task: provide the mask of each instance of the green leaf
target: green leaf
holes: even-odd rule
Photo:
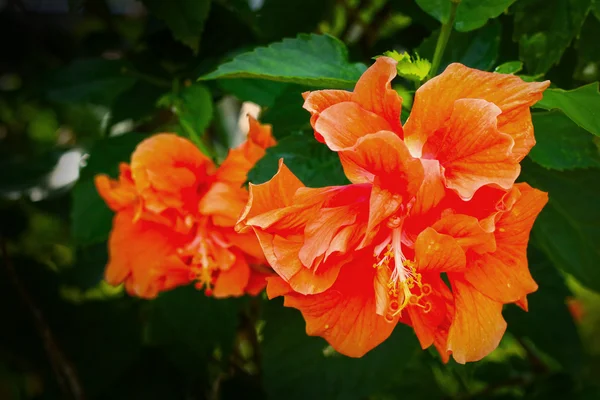
[[[488,20],[497,17],[505,11],[515,0],[462,0],[457,9],[455,24],[455,29],[460,32],[466,32],[477,29],[485,25]],[[417,4],[425,11],[442,23],[447,23],[450,16],[451,0],[416,0]]]
[[[397,68],[398,76],[402,77],[406,79],[419,82],[425,79],[429,73],[431,68],[431,63],[426,59],[422,59],[416,54],[413,58],[406,52],[400,53],[395,50],[391,51],[387,51],[382,55],[390,57],[397,61]]]
[[[547,89],[544,93],[543,99],[536,103],[535,107],[548,110],[559,109],[578,125],[597,136],[600,136],[600,100],[599,83],[595,82],[569,91],[560,89]]]
[[[184,87],[179,93],[170,93],[159,100],[158,106],[170,106],[174,112],[179,118],[182,134],[190,138],[197,144],[201,144],[206,129],[208,128],[213,117],[213,104],[211,92],[203,85],[199,84],[194,84]]]
[[[391,336],[383,343],[361,358],[356,359],[347,357],[333,351],[322,338],[306,336],[304,320],[298,310],[283,307],[278,298],[265,304],[264,318],[266,322],[264,329],[264,338],[262,343],[263,383],[269,399],[343,399],[347,400],[367,398],[374,393],[380,393],[392,384],[391,380],[392,372],[400,371],[404,365],[413,357],[416,351],[420,352],[418,342],[409,327],[399,324]]]
[[[63,103],[87,103],[110,106],[119,95],[133,86],[137,79],[127,73],[131,68],[128,63],[120,60],[92,59],[77,60],[63,68],[57,70],[50,75],[46,84],[46,93],[50,100]]]
[[[286,36],[292,36],[300,32],[309,32],[314,31],[317,26],[322,20],[326,18],[335,2],[332,0],[287,0],[282,2],[281,0],[266,0],[262,2],[262,7],[254,11],[254,28],[260,36],[268,40],[277,40]]]
[[[482,70],[490,70],[495,63],[498,56],[500,42],[501,28],[500,24],[494,21],[483,28],[473,32],[466,33],[452,32],[449,41],[450,45],[446,48],[440,64],[440,71],[444,69],[449,64],[453,62],[459,62],[470,67]],[[440,30],[436,31],[420,45],[417,52],[421,57],[432,59]]]
[[[96,174],[107,174],[115,179],[118,175],[118,166],[120,162],[129,162],[131,155],[135,148],[147,136],[142,134],[130,133],[112,138],[101,140],[95,143],[90,152],[86,167],[82,169],[79,180],[73,189],[72,198],[71,220],[72,222],[71,233],[75,242],[80,245],[96,243],[107,239],[111,230],[113,213],[97,193],[93,179]]]
[[[522,178],[534,187],[549,193],[549,202],[540,214],[534,226],[533,233],[536,245],[545,253],[555,266],[572,275],[585,286],[600,293],[600,246],[600,210],[598,206],[600,198],[600,171],[596,169],[559,172],[547,170],[524,159]]]
[[[500,65],[495,68],[494,72],[506,74],[516,74],[516,73],[521,71],[523,67],[523,63],[520,61],[509,61],[511,62],[506,62]]]
[[[221,349],[224,360],[232,348],[238,324],[238,315],[245,299],[217,299],[207,296],[201,291],[197,290],[192,286],[186,286],[162,293],[151,304],[149,327],[149,337],[150,343],[161,346],[177,362],[192,369],[205,367],[206,359],[211,356],[216,348]]]
[[[514,7],[515,15],[513,39],[519,42],[519,51],[520,57],[527,67],[529,73],[533,74],[544,73],[560,60],[564,52],[580,31],[591,5],[591,0],[556,0],[549,2],[545,0],[519,0]]]
[[[319,187],[333,185],[343,185],[348,183],[337,154],[329,150],[326,145],[318,143],[311,132],[297,132],[280,140],[276,146],[267,149],[266,154],[248,174],[248,180],[254,184],[264,183],[272,178],[277,171],[279,159],[283,158],[285,165],[306,185],[310,187]]]
[[[221,89],[234,95],[241,101],[251,101],[263,107],[268,107],[272,106],[276,98],[282,94],[290,84],[266,80],[242,78],[243,79],[223,79],[216,81]]]
[[[155,16],[165,21],[175,38],[192,49],[195,54],[198,52],[200,39],[204,29],[204,25],[209,13],[210,7],[210,0],[173,0],[169,1],[159,0],[141,0]]]
[[[142,81],[139,81],[129,89],[118,96],[114,101],[111,112],[111,124],[113,124],[130,119],[136,122],[152,115],[156,110],[156,102],[166,90]]]
[[[289,84],[285,89],[274,101],[273,105],[265,110],[261,115],[261,120],[263,123],[272,124],[274,136],[279,139],[301,130],[310,129],[310,113],[301,107],[304,103],[302,93],[308,89],[303,86]]]
[[[533,121],[535,129],[536,144],[528,156],[535,162],[547,168],[561,170],[565,170],[579,168],[600,167],[600,149],[594,144],[592,135],[575,124],[560,111],[533,113]]]
[[[529,267],[533,277],[539,285],[539,290],[528,296],[529,313],[524,312],[515,306],[510,307],[505,310],[504,315],[508,323],[508,330],[520,338],[528,338],[537,348],[550,356],[561,364],[565,368],[575,374],[581,371],[583,359],[583,347],[576,326],[566,304],[566,298],[571,294],[565,284],[564,280],[545,255],[536,249],[531,249],[528,253]]]
[[[352,88],[364,70],[364,65],[348,63],[348,51],[341,41],[329,35],[301,34],[296,38],[283,40],[266,47],[258,47],[254,51],[238,55],[230,61],[219,66],[217,70],[199,78],[205,80],[229,78],[247,78],[262,79],[301,84],[311,86],[334,88]]]
[[[76,249],[76,262],[73,267],[60,272],[64,283],[71,285],[83,290],[87,290],[97,286],[104,278],[104,272],[108,262],[108,246],[106,242],[101,242],[86,246],[81,246]]]
[[[577,64],[573,78],[578,81],[587,82],[592,82],[600,80],[600,52],[597,51],[598,43],[598,39],[600,36],[600,19],[595,16],[590,14],[586,19],[576,43],[575,47],[577,50]],[[599,7],[600,2],[596,1],[596,7]]]

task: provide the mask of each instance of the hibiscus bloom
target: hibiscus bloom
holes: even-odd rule
[[[403,127],[400,122],[401,99],[389,84],[396,74],[396,61],[382,56],[362,76],[353,91],[327,90],[305,93],[305,108],[309,111],[316,138],[338,154],[351,185],[316,189],[307,188],[281,163],[277,175],[267,183],[250,187],[250,198],[236,228],[241,231],[254,230],[267,259],[279,277],[269,278],[267,292],[270,297],[285,295],[285,305],[299,309],[307,322],[307,333],[324,337],[338,352],[358,358],[387,338],[399,320],[413,326],[423,348],[434,344],[446,362],[450,354],[460,363],[481,359],[497,346],[507,326],[501,315],[502,304],[516,302],[526,308],[526,295],[538,289],[528,272],[526,248],[531,226],[547,200],[547,195],[524,184],[513,184],[520,171],[519,162],[535,143],[529,107],[540,99],[549,82],[527,83],[514,76],[479,71],[453,63],[442,74],[426,83],[416,92],[411,115]]]
[[[248,140],[230,152],[219,168],[191,142],[174,134],[163,133],[155,135],[141,142],[132,155],[131,164],[121,163],[119,179],[114,180],[104,174],[95,177],[97,190],[110,208],[116,212],[109,240],[109,261],[104,277],[112,285],[124,284],[130,294],[145,298],[153,298],[160,292],[191,283],[214,297],[240,296],[245,293],[256,294],[264,288],[270,269],[265,266],[265,259],[254,235],[235,233],[234,225],[248,198],[248,191],[243,187],[248,172],[265,153],[265,149],[275,144],[270,127],[251,119]]]

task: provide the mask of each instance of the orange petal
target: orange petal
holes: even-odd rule
[[[388,122],[392,131],[402,136],[402,127],[400,121],[402,99],[395,90],[392,89],[391,82],[396,75],[396,68],[397,62],[393,59],[389,57],[379,57],[372,66],[365,71],[357,83],[354,91],[352,94],[352,101],[358,103],[361,107],[382,117]]]
[[[110,285],[117,285],[123,283],[126,279],[130,281],[128,285],[132,292],[141,297],[154,297],[158,292],[166,289],[164,283],[169,275],[173,275],[171,280],[170,287],[189,282],[189,275],[187,267],[181,263],[177,262],[176,252],[186,241],[186,236],[178,234],[162,224],[140,220],[134,222],[134,215],[132,210],[126,210],[116,214],[113,221],[113,228],[109,240],[109,260],[105,274],[105,278]]]
[[[541,99],[543,91],[549,86],[550,82],[525,82],[517,76],[485,72],[469,68],[463,65],[455,63],[448,66],[443,73],[424,84],[416,92],[410,117],[404,126],[406,139],[408,146],[415,155],[420,155],[420,151],[429,136],[442,127],[451,114],[456,100],[468,98],[485,100],[498,106],[502,113],[498,117],[498,130],[510,135],[514,140],[515,145],[512,151],[513,160],[518,163],[529,151],[535,143],[529,110],[529,107]]]
[[[354,146],[358,139],[368,134],[375,133],[384,130],[391,131],[392,127],[386,119],[372,112],[366,110],[356,103],[352,102],[342,102],[334,105],[328,108],[321,113],[315,124],[314,129],[322,135],[324,141],[331,150],[338,151]]]
[[[538,288],[529,271],[526,251],[530,232],[535,219],[548,200],[547,194],[531,187],[525,183],[515,184],[521,194],[511,210],[503,214],[496,224],[496,229],[494,233],[497,245],[497,250],[475,259],[465,275],[465,279],[477,289],[494,300],[504,303],[517,302],[527,294],[534,292]]]
[[[472,99],[462,99],[456,101],[449,119],[444,126],[429,137],[423,149],[423,158],[437,159],[445,170],[446,186],[454,190],[465,200],[470,199],[479,188],[487,184],[496,184],[503,188],[508,189],[512,186],[520,171],[520,167],[518,163],[511,159],[511,152],[514,142],[510,136],[500,132],[497,128],[497,117],[501,111],[497,106],[484,100]]]
[[[248,229],[247,223],[249,219],[269,211],[286,207],[292,205],[292,200],[294,195],[299,188],[304,187],[302,183],[284,164],[280,158],[278,171],[270,181],[259,185],[249,184],[249,197],[248,202],[239,218],[236,228],[238,230],[243,230]]]
[[[306,320],[306,331],[308,335],[323,337],[336,351],[351,357],[360,357],[389,337],[395,326],[397,321],[386,322],[385,318],[376,314],[375,296],[373,286],[374,270],[366,259],[344,267],[335,284],[328,290],[322,293],[308,296],[292,293],[285,295],[284,306],[298,308]]]
[[[415,259],[417,263],[417,271],[456,272],[464,270],[466,266],[466,259],[465,254],[458,242],[452,236],[441,234],[431,228],[427,228],[419,234],[415,243]]]
[[[420,160],[412,157],[403,141],[395,133],[388,131],[380,131],[359,138],[353,147],[340,152],[340,157],[346,176],[354,183],[373,183],[377,177],[379,185],[402,195],[407,200],[415,195],[420,187],[424,176],[423,167]]]
[[[262,292],[265,288],[267,284],[267,278],[276,275],[271,273],[266,273],[255,270],[251,265],[251,273],[250,278],[247,285],[245,289],[245,293],[251,296],[255,296]]]
[[[309,268],[313,266],[317,258],[325,254],[328,250],[335,235],[344,227],[354,225],[358,217],[353,211],[352,207],[343,206],[332,208],[323,208],[319,210],[318,214],[307,223],[304,231],[305,235],[305,240],[298,256],[302,263]],[[342,252],[347,250],[343,248]]]
[[[247,174],[254,166],[257,161],[264,156],[265,152],[263,148],[252,142],[246,141],[237,148],[230,150],[227,156],[218,169],[216,173],[215,179],[219,181],[239,186],[243,185],[247,180]]]
[[[432,226],[436,231],[453,237],[456,241],[465,251],[472,250],[481,254],[489,252],[494,252],[496,249],[496,243],[493,233],[485,231],[476,218],[468,215],[460,214],[452,214],[443,217]]]
[[[429,295],[425,296],[422,301],[427,304],[426,308],[416,305],[409,305],[407,309],[409,315],[416,335],[423,349],[427,348],[436,342],[436,336],[442,335],[447,336],[447,331],[452,320],[454,311],[453,296],[450,290],[443,281],[438,274],[426,273],[422,275],[422,283],[427,284],[431,287],[431,291]]]
[[[330,106],[343,102],[347,102],[351,100],[352,93],[344,90],[318,90],[320,91],[304,92],[303,96],[305,100],[303,107],[305,109],[311,113],[311,117],[310,121],[312,126],[315,131],[315,136],[319,142],[324,142],[323,136],[318,132],[316,130],[315,124],[321,113]]]
[[[278,276],[271,276],[266,278],[267,284],[267,298],[272,299],[293,292],[293,290],[287,282]]]
[[[235,247],[258,262],[262,263],[266,263],[262,249],[257,239],[255,233],[250,231],[243,233],[239,233],[231,231],[224,231],[223,234],[226,242],[232,245],[231,246]]]
[[[293,205],[285,207],[270,209],[261,214],[252,217],[245,221],[246,225],[265,230],[275,231],[287,234],[299,234],[304,232],[305,227],[309,220],[317,216],[320,208],[325,207],[329,207],[327,203],[336,198],[341,193],[349,193],[348,189],[354,186],[361,186],[359,185],[352,185],[350,186],[343,186],[318,188],[308,188],[302,187],[297,190],[292,200]],[[351,197],[348,197],[350,201],[355,200]]]
[[[369,213],[368,222],[364,238],[359,246],[359,250],[371,244],[373,240],[379,231],[380,225],[399,210],[403,203],[404,198],[401,194],[393,193],[388,190],[384,189],[377,185],[373,185],[369,202]]]
[[[473,198],[467,201],[462,200],[459,196],[452,192],[447,194],[441,207],[453,210],[453,213],[470,215],[478,219],[480,224],[484,231],[489,232],[493,232],[497,221],[503,213],[511,209],[517,199],[520,195],[520,191],[514,185],[509,191],[500,188],[488,185],[478,189]]]
[[[249,122],[249,126],[248,139],[257,145],[264,149],[274,146],[277,143],[272,134],[272,126],[268,124],[262,124],[252,117],[253,116],[248,115]]]
[[[385,317],[388,313],[390,309],[390,305],[391,301],[389,284],[391,281],[392,274],[390,269],[386,267],[381,268],[376,268],[376,271],[373,283],[375,296],[376,312],[379,315]]]
[[[256,233],[267,260],[269,264],[277,274],[281,277],[297,292],[304,294],[310,294],[319,293],[324,291],[332,286],[338,275],[341,267],[346,263],[350,261],[350,257],[340,258],[330,258],[327,262],[323,262],[317,267],[310,269],[303,265],[299,258],[299,252],[303,245],[303,237],[298,237],[284,238],[280,236],[266,233],[256,229]]]
[[[236,187],[220,182],[215,182],[201,199],[198,205],[198,210],[201,214],[213,216],[213,222],[220,226],[234,226],[240,214],[247,202],[248,197],[248,193],[245,189]]]
[[[421,162],[424,173],[423,181],[415,198],[415,202],[410,212],[411,216],[419,217],[424,215],[440,203],[446,194],[446,190],[439,161],[433,160],[421,159]]]
[[[198,194],[202,184],[208,184],[209,176],[215,170],[211,160],[189,141],[174,134],[162,134],[155,135],[141,142],[132,155],[131,166],[132,175],[137,190],[144,201],[144,206],[149,210],[156,213],[160,213],[169,207],[181,212],[196,213]]]
[[[243,295],[250,279],[251,271],[244,257],[240,255],[236,255],[235,262],[228,269],[220,271],[213,288],[213,295],[215,298],[238,297]]]
[[[120,175],[118,180],[111,179],[108,175],[101,174],[95,176],[94,181],[97,190],[99,194],[110,208],[114,211],[118,211],[135,204],[137,200],[137,193],[131,177],[131,173],[129,165],[125,163],[120,163]]]
[[[456,362],[463,364],[467,362],[478,361],[496,349],[506,329],[507,324],[502,316],[502,303],[493,300],[482,294],[469,284],[450,274],[449,278],[452,283],[452,290],[455,300],[455,314],[448,334],[447,349],[451,351]]]
[[[526,296],[525,296],[514,303],[522,309],[527,312],[528,310],[528,300]]]
[[[216,180],[236,185],[241,185],[246,182],[248,173],[254,166],[266,153],[266,149],[276,144],[275,140],[272,136],[270,125],[263,125],[249,115],[249,130],[247,140],[234,149],[230,150],[227,156],[218,169],[216,175]]]

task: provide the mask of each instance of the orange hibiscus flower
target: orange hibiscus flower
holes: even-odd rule
[[[285,295],[285,305],[300,309],[307,323],[307,334],[322,336],[339,352],[358,358],[387,338],[398,321],[412,325],[424,349],[434,344],[446,362],[450,354],[460,363],[481,359],[497,346],[507,326],[501,315],[502,304],[514,302],[526,307],[525,296],[538,288],[528,272],[526,248],[531,226],[547,200],[547,195],[524,184],[513,184],[520,171],[519,162],[535,143],[529,107],[538,100],[549,83],[527,83],[514,76],[479,71],[452,63],[444,73],[426,83],[416,92],[412,113],[404,126],[400,125],[401,99],[389,84],[396,74],[396,61],[382,56],[363,74],[354,91],[328,90],[305,93],[305,108],[309,111],[316,138],[338,154],[351,185],[316,189],[307,188],[281,163],[278,173],[267,183],[250,187],[250,198],[237,226],[238,231],[253,230],[278,277],[270,278],[267,290],[270,297]]]
[[[114,285],[123,283],[130,294],[145,298],[153,298],[160,292],[193,282],[199,290],[204,288],[206,294],[216,297],[240,296],[245,293],[256,294],[266,286],[265,277],[270,274],[260,247],[253,234],[239,234],[234,231],[234,225],[248,198],[248,191],[241,186],[246,182],[248,172],[265,153],[265,149],[275,144],[270,126],[260,124],[251,117],[248,139],[236,149],[231,150],[219,168],[189,141],[174,134],[157,134],[141,142],[132,155],[131,164],[121,164],[119,180],[114,180],[105,175],[98,175],[95,179],[97,190],[110,208],[116,212],[109,240],[109,261],[105,274],[106,281]]]

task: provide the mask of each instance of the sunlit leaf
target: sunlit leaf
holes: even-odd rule
[[[560,89],[547,89],[544,93],[543,99],[536,104],[535,107],[542,108],[549,110],[556,109],[560,110],[578,125],[597,136],[600,136],[600,100],[599,83],[597,82],[568,91]]]
[[[495,68],[494,72],[506,74],[514,74],[521,71],[523,67],[523,63],[520,61],[511,61],[503,63]]]
[[[347,50],[343,43],[329,35],[301,34],[297,38],[284,40],[273,44],[267,47],[258,47],[254,51],[236,56],[234,59],[219,66],[217,70],[201,77],[200,80],[205,80],[229,78],[252,78],[294,83],[313,86],[336,88],[352,88],[364,70],[364,65],[349,63]]]

